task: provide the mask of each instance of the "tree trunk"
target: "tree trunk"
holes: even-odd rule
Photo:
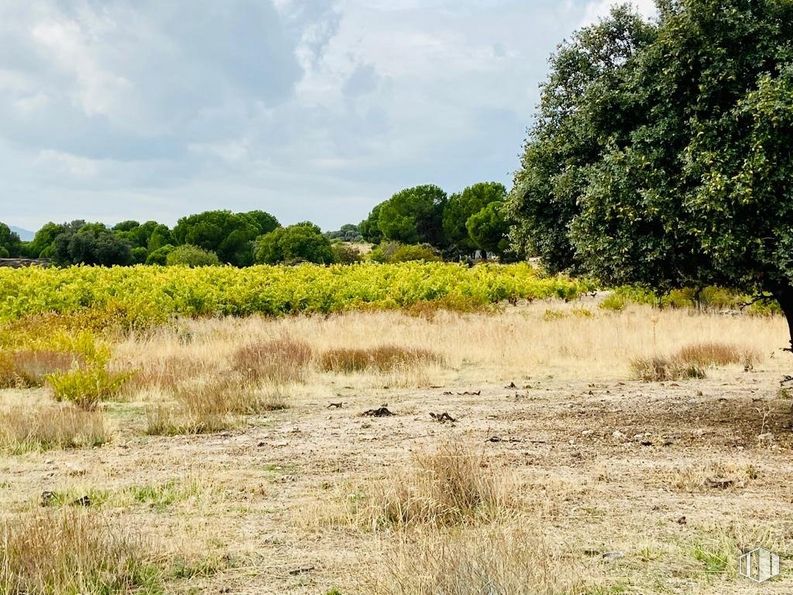
[[[779,304],[786,318],[788,324],[790,340],[790,346],[785,350],[793,352],[793,287],[789,285],[784,286],[779,286],[773,289],[772,293]]]

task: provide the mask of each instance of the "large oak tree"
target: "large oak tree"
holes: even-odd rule
[[[682,286],[725,285],[775,297],[789,321],[793,347],[793,0],[666,0],[658,2],[659,17],[647,23],[625,6],[614,10],[609,18],[581,30],[561,46],[551,60],[551,74],[543,90],[539,113],[531,130],[509,202],[509,215],[518,222],[511,232],[514,244],[525,252],[540,255],[551,269],[590,273],[607,283],[638,283],[661,291]]]

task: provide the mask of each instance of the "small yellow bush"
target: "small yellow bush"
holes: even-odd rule
[[[52,388],[54,397],[58,401],[65,401],[72,402],[84,409],[89,410],[94,409],[98,402],[112,398],[118,394],[125,383],[132,375],[128,372],[109,372],[103,368],[87,368],[55,373],[47,376],[46,380],[48,385]]]

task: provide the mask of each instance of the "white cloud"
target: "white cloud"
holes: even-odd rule
[[[607,3],[572,0],[198,0],[189,4],[151,0],[38,0],[34,2],[0,2],[0,211],[7,222],[34,228],[49,219],[160,219],[170,224],[186,213],[213,208],[270,210],[286,223],[310,218],[326,228],[362,219],[373,205],[404,186],[433,181],[452,191],[479,180],[497,179],[508,183],[538,96],[538,85],[547,74],[547,55],[584,20],[603,14]]]
[[[581,21],[580,25],[586,25],[594,23],[600,19],[608,16],[613,6],[624,3],[617,0],[595,0],[588,3],[585,8],[584,15]],[[642,15],[648,18],[651,18],[657,15],[657,11],[654,0],[630,0],[630,2],[638,11]]]

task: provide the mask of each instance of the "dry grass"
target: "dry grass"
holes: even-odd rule
[[[247,379],[236,376],[207,379],[199,379],[177,385],[173,391],[174,403],[157,403],[147,409],[147,434],[154,435],[200,434],[217,432],[237,425],[239,416],[257,414],[287,408],[288,398],[284,387],[262,388],[249,384]]]
[[[390,548],[383,554],[383,563],[375,568],[379,573],[371,576],[365,586],[366,593],[387,595],[433,595],[437,594],[462,595],[551,595],[561,593],[570,595],[598,592],[591,588],[584,588],[581,565],[570,558],[564,559],[550,548],[543,536],[543,528],[536,520],[522,519],[519,524],[450,531],[422,536],[416,539],[404,539],[399,545]]]
[[[264,383],[280,385],[301,382],[305,380],[307,369],[312,357],[312,349],[307,343],[291,339],[286,336],[278,339],[253,343],[240,348],[234,354],[232,358],[232,369],[243,376],[251,383]]]
[[[197,358],[192,354],[187,353],[176,355],[167,355],[146,360],[145,365],[140,368],[125,386],[124,393],[133,395],[144,390],[158,389],[167,391],[175,389],[179,384],[192,378],[201,377],[217,372],[219,369],[216,362],[209,364],[201,358]],[[120,365],[117,361],[116,367],[120,369],[127,369],[127,366]]]
[[[82,362],[77,355],[70,353],[44,350],[40,351],[25,350],[14,352],[0,352],[0,388],[21,388],[38,387],[43,385],[47,376],[54,373],[70,371]]]
[[[387,527],[394,528],[405,528],[419,526],[445,526],[471,524],[492,519],[511,509],[513,503],[506,480],[492,471],[482,455],[457,442],[450,442],[431,452],[415,455],[414,465],[377,486],[358,512],[358,522],[374,529]]]
[[[156,592],[159,581],[158,571],[152,566],[141,542],[115,530],[103,520],[93,515],[72,510],[66,510],[53,513],[42,513],[16,517],[13,523],[7,519],[0,527],[0,595],[27,594],[129,593],[140,591]]]
[[[141,374],[155,374],[173,359],[176,374],[183,367],[191,377],[226,373],[233,364],[236,352],[245,346],[292,337],[306,342],[316,355],[351,348],[369,353],[384,345],[397,345],[406,350],[431,350],[443,363],[443,367],[426,362],[430,375],[403,370],[404,382],[392,383],[393,372],[383,372],[372,366],[359,379],[372,387],[385,385],[420,386],[456,380],[464,370],[466,382],[509,381],[538,374],[573,379],[584,377],[591,381],[630,377],[630,360],[661,354],[672,354],[685,344],[720,342],[736,344],[757,353],[767,354],[787,345],[785,321],[777,317],[728,317],[713,313],[694,313],[682,310],[651,310],[646,307],[631,306],[618,313],[605,312],[587,302],[551,303],[562,317],[548,322],[544,318],[550,302],[507,308],[498,314],[439,312],[432,321],[396,312],[350,313],[332,317],[298,316],[279,319],[260,318],[184,321],[180,330],[166,329],[141,337],[131,337],[117,347],[113,355],[122,368],[141,370]],[[368,357],[356,356],[355,362],[367,361]],[[577,315],[586,308],[592,316]],[[318,369],[325,368],[319,355]],[[186,332],[191,338],[189,342],[182,340]],[[178,362],[189,361],[190,368]]]
[[[726,343],[714,342],[704,342],[686,346],[680,349],[674,359],[684,362],[696,364],[703,367],[716,366],[724,366],[732,364],[740,364],[749,369],[762,360],[761,356],[756,348],[748,348]]]
[[[368,349],[350,348],[339,348],[326,351],[321,355],[320,366],[323,371],[347,374],[369,370],[380,372],[389,372],[399,368],[409,368],[438,362],[442,359],[430,350],[417,348],[407,348],[394,345],[386,345]]]
[[[703,379],[706,375],[704,368],[699,364],[695,362],[686,362],[676,358],[654,357],[649,358],[638,358],[631,361],[631,367],[634,378],[647,382],[656,382],[671,381],[683,379]]]
[[[0,412],[0,449],[14,453],[62,448],[73,448],[98,446],[110,441],[110,433],[105,424],[103,415],[99,412],[80,410],[70,406],[49,406],[41,408],[32,408],[28,406],[16,406]]]
[[[669,381],[694,378],[699,379],[706,377],[706,369],[710,367],[721,367],[733,364],[742,364],[747,371],[751,369],[762,359],[757,348],[741,347],[731,344],[716,342],[703,342],[685,346],[678,350],[672,357],[662,357],[658,356],[635,358],[631,361],[631,369],[634,378],[644,381]]]
[[[553,302],[505,308],[498,315],[438,312],[430,319],[393,312],[357,313],[329,316],[184,321],[173,327],[121,339],[110,369],[141,369],[142,386],[128,404],[102,406],[118,437],[108,449],[0,457],[0,509],[21,520],[45,488],[64,493],[67,508],[81,495],[110,494],[97,508],[111,512],[125,526],[146,526],[167,551],[179,551],[181,540],[220,559],[227,553],[246,562],[222,568],[217,576],[165,577],[164,592],[176,592],[325,593],[335,584],[344,593],[677,593],[739,595],[747,585],[730,573],[737,545],[752,546],[755,536],[723,541],[719,528],[735,521],[789,535],[790,434],[788,430],[790,402],[776,399],[779,376],[790,371],[789,356],[772,352],[786,344],[784,320],[630,307],[618,313]],[[681,346],[717,342],[740,345],[766,356],[751,374],[742,373],[739,363],[708,371],[709,377],[692,385],[626,383],[630,360],[654,354],[676,354]],[[430,351],[441,360],[385,371],[371,365],[350,375],[323,372],[321,355],[342,348],[371,352],[384,345]],[[255,348],[288,337],[304,341],[313,354],[302,369],[301,384],[281,386],[235,362],[258,360]],[[262,394],[288,399],[289,411],[245,420],[231,435],[141,439],[144,405],[149,405],[150,430],[167,434],[214,431],[241,422],[241,416],[263,411]],[[193,495],[180,479],[193,473],[210,480],[222,497]],[[2,401],[51,400],[45,390],[0,392]],[[364,419],[360,412],[387,402],[395,417]],[[768,593],[787,593],[793,576],[787,568],[783,578],[768,584]],[[429,418],[428,412],[446,411],[459,421],[441,425]],[[454,437],[475,448],[455,446],[432,450]],[[723,487],[707,479],[735,479]],[[601,556],[614,551],[625,555],[617,560]],[[457,447],[465,456],[448,456]]]

